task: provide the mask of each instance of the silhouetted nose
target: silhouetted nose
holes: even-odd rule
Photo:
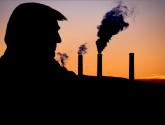
[[[57,38],[56,44],[57,43],[61,43],[62,41],[60,35],[58,33]]]

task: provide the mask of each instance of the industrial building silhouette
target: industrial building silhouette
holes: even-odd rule
[[[134,53],[129,53],[129,73],[128,77],[129,75],[129,80],[132,80],[133,82],[134,78]],[[102,63],[103,65],[102,60],[103,54],[99,53],[97,55],[97,77],[102,77]],[[80,54],[78,56],[78,76],[81,77],[83,76],[83,56],[84,55]]]

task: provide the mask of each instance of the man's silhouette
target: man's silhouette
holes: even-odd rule
[[[15,8],[10,18],[8,23],[5,37],[5,41],[7,48],[4,54],[0,60],[0,65],[1,79],[20,80],[20,79],[27,80],[33,80],[31,79],[40,80],[47,80],[52,81],[68,79],[75,79],[76,75],[72,72],[69,71],[65,68],[60,66],[58,62],[54,59],[56,47],[56,43],[61,43],[61,39],[58,31],[60,28],[57,21],[67,20],[66,17],[59,12],[45,5],[37,3],[24,3]]]

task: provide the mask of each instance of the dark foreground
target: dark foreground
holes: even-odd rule
[[[127,79],[123,78],[113,77],[102,77],[98,78],[98,77],[85,76],[81,78],[81,83],[85,90],[89,88],[94,92],[99,93],[100,91],[100,94],[103,93],[106,95],[122,97],[131,97],[140,96],[144,97],[155,96],[155,97],[160,96],[165,96],[165,85],[162,81],[161,83],[156,81],[149,81],[137,80],[131,81]],[[82,84],[83,83],[85,84]]]
[[[23,79],[21,83],[4,84],[5,86],[4,88],[2,84],[1,91],[4,95],[11,94],[11,97],[14,93],[18,96],[25,94],[26,95],[35,95],[37,94],[38,96],[42,95],[46,95],[50,97],[52,96],[63,97],[74,97],[78,98],[80,97],[91,98],[95,98],[99,97],[103,98],[116,97],[160,97],[165,96],[165,84],[160,84],[155,82],[137,81],[139,80],[131,81],[129,80],[124,78],[110,77],[100,77],[100,78],[92,76],[83,76],[77,80],[65,81],[57,81],[53,83],[50,83],[42,81],[33,81],[28,83],[25,81]]]

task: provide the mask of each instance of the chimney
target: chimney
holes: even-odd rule
[[[97,76],[100,77],[102,76],[102,54],[100,53],[98,53],[97,58]]]
[[[83,74],[83,58],[82,54],[79,54],[78,57],[78,76],[82,76]]]
[[[129,80],[134,80],[134,53],[129,53]]]

